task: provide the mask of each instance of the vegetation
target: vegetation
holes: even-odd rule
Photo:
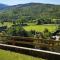
[[[55,31],[60,28],[60,26],[56,24],[47,24],[37,25],[33,23],[26,23],[28,24],[24,26],[24,22],[23,24],[19,23],[18,24],[19,20],[15,21],[17,22],[3,22],[3,25],[2,24],[1,22],[0,25],[1,26],[8,26],[7,27],[7,28],[4,33],[5,33],[5,35],[15,36],[19,36],[30,37],[35,37],[33,36],[37,33],[36,32],[41,34],[42,35],[46,38],[46,37],[44,30],[46,29],[50,32],[47,33],[46,31],[46,33],[50,38],[51,35],[49,34]],[[4,41],[7,39],[3,38],[3,42]],[[0,28],[1,28],[2,27],[0,27]],[[2,32],[3,34],[3,31]]]
[[[54,32],[57,28],[57,25],[53,24],[45,24],[43,25],[34,25],[26,26],[23,28],[27,31],[34,30],[38,32],[43,32],[46,27],[50,32]]]
[[[17,53],[9,51],[1,50],[0,48],[0,60],[45,60],[45,59],[34,57],[28,55]]]
[[[51,35],[51,31],[50,33],[48,29],[45,29],[43,33],[44,39],[46,39],[50,38],[52,34]]]
[[[20,36],[29,37],[33,37],[40,38],[40,34],[44,39],[48,39],[53,35],[51,34],[57,30],[60,30],[60,5],[47,4],[37,3],[29,3],[27,4],[21,4],[13,6],[5,6],[5,7],[0,9],[0,31],[1,29],[0,34],[0,43],[4,43],[9,40],[9,36],[7,39],[6,37],[2,38],[1,36],[8,36],[6,35],[13,36]],[[15,52],[5,51],[0,49],[0,60],[45,60],[43,59],[34,57],[22,54],[14,53]],[[6,29],[3,27],[8,27]]]
[[[12,26],[6,30],[6,32],[8,35],[15,36],[23,36],[28,37],[28,35],[27,31],[25,31],[23,27],[19,25],[14,25]]]
[[[0,22],[0,27],[3,26],[7,26],[8,28],[12,26],[14,24],[11,22],[2,22],[4,23]]]
[[[6,31],[5,29],[5,33],[8,35],[15,36],[25,36],[26,37],[35,35],[35,32],[42,32],[43,35],[44,30],[47,29],[49,33],[50,31],[51,33],[57,30],[58,28],[57,27],[59,23],[60,25],[60,5],[47,4],[37,3],[26,3],[28,4],[23,4],[19,5],[21,4],[14,6],[9,6],[3,9],[2,8],[2,12],[0,9],[0,26],[7,26]],[[50,37],[50,34],[46,32],[46,35],[44,36],[49,35]]]
[[[44,4],[40,3],[29,3],[27,4],[21,4],[14,6],[12,6],[9,7],[9,6],[6,8],[1,10],[3,11],[0,11],[1,12],[0,15],[0,20],[3,21],[10,21],[23,20],[25,22],[29,22],[35,20],[40,20],[38,19],[46,20],[45,22],[45,24],[47,20],[49,22],[46,23],[50,22],[48,20],[51,19],[60,19],[60,5]]]

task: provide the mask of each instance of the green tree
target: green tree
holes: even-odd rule
[[[5,32],[9,35],[14,36],[28,36],[28,32],[24,30],[24,28],[20,26],[15,26],[17,25],[11,27]]]
[[[4,26],[4,22],[2,20],[1,22],[2,26]]]
[[[51,32],[49,32],[49,31],[46,27],[43,33],[44,38],[47,39],[51,37]]]

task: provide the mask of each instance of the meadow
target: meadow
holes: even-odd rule
[[[0,21],[0,26],[5,26],[10,27],[14,24],[11,22],[4,22],[3,25]]]
[[[26,26],[23,28],[27,31],[34,30],[39,32],[43,32],[46,27],[50,32],[53,32],[58,28],[57,25],[53,24],[45,24],[43,25],[32,25]]]
[[[35,30],[35,31],[39,32],[43,32],[46,27],[50,32],[54,32],[58,27],[57,26],[59,25],[55,24],[49,24],[37,25],[33,23],[29,23],[28,26],[24,26],[23,28],[27,31]],[[5,22],[3,24],[1,23],[0,22],[0,26],[7,26],[8,28],[12,26],[14,24],[11,22]]]
[[[9,51],[3,50],[0,49],[0,60],[45,60],[45,59],[34,57],[28,55],[17,53]]]

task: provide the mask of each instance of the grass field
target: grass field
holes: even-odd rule
[[[39,32],[43,32],[46,27],[49,31],[51,31],[52,32],[56,30],[57,29],[57,25],[53,24],[50,24],[38,25],[31,23],[29,23],[28,26],[24,26],[24,29],[27,31],[34,30]],[[11,22],[6,22],[2,23],[4,24],[0,23],[0,26],[3,26],[1,25],[5,26],[10,27],[14,24]]]
[[[0,26],[5,26],[9,27],[13,25],[13,23],[11,22],[5,22],[3,23],[4,24],[0,23]]]
[[[45,59],[34,57],[27,55],[22,54],[9,51],[1,50],[0,48],[0,60],[45,60]]]
[[[26,26],[23,28],[27,31],[34,30],[39,32],[43,32],[46,27],[50,32],[56,31],[55,30],[57,29],[57,25],[51,24],[46,24],[44,25],[34,25]]]

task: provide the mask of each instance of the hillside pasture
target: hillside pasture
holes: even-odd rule
[[[10,27],[14,24],[11,22],[3,22],[3,25],[0,21],[0,26],[5,26]]]
[[[28,26],[24,26],[23,28],[27,31],[35,30],[35,31],[39,32],[43,32],[46,27],[50,32],[52,32],[56,30],[58,25],[56,24],[47,24],[37,25],[33,23],[29,23]],[[4,22],[3,25],[0,21],[0,26],[7,26],[8,28],[12,26],[14,24],[11,22]]]
[[[56,31],[55,30],[57,29],[57,25],[53,24],[46,24],[42,25],[34,25],[26,26],[23,28],[27,31],[29,31],[34,30],[39,32],[43,32],[46,27],[50,32]]]

